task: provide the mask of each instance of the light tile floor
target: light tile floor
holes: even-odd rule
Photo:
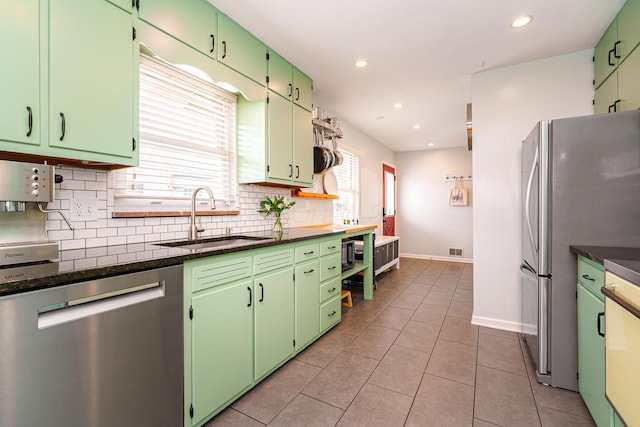
[[[542,386],[535,381],[529,355],[520,337],[514,333],[470,325],[473,305],[472,265],[402,258],[401,268],[380,276],[373,300],[364,302],[354,289],[354,308],[343,308],[342,321],[339,325],[209,422],[206,426],[368,426],[594,426],[593,422],[579,395],[574,392]]]

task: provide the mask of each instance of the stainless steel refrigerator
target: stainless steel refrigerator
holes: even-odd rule
[[[536,366],[537,379],[541,383],[577,391],[577,265],[575,256],[569,250],[569,245],[612,246],[640,246],[640,110],[628,112],[606,114],[539,122],[522,144],[522,251],[521,278],[523,335]]]

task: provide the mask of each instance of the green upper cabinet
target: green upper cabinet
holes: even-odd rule
[[[269,49],[268,70],[269,79],[268,84],[269,89],[279,94],[287,99],[292,100],[293,92],[293,65],[290,63],[276,52]]]
[[[618,63],[615,54],[615,44],[617,41],[617,21],[614,20],[605,32],[595,48],[594,53],[594,83],[596,88],[613,72]]]
[[[269,97],[268,107],[267,128],[268,162],[267,171],[268,177],[272,180],[286,184],[291,182],[294,175],[294,166],[292,158],[292,142],[293,134],[292,130],[293,124],[292,107],[290,101],[276,94],[271,93]]]
[[[615,19],[608,28],[595,48],[594,57],[594,83],[596,90],[594,99],[595,113],[626,111],[640,108],[640,81],[638,77],[640,70],[640,52],[638,48],[640,41],[640,0],[627,0]]]
[[[211,4],[204,0],[140,0],[139,18],[206,55],[215,59],[216,55],[217,19],[217,11]]]
[[[594,112],[597,114],[612,112],[614,108],[618,108],[616,104],[618,91],[618,76],[616,71],[595,91],[594,98]]]
[[[312,113],[304,108],[294,104],[293,109],[293,163],[295,166],[293,180],[297,185],[306,186],[311,186],[313,183],[313,136]]]
[[[40,145],[41,118],[42,112],[40,106],[39,43],[40,27],[39,23],[40,13],[40,0],[25,0],[23,1],[2,1],[0,17],[0,55],[3,59],[3,65],[0,69],[0,92],[2,96],[0,103],[0,150],[12,151],[18,143]]]
[[[129,0],[107,0],[111,3],[130,13],[131,13],[133,9],[135,6],[135,1]]]
[[[258,39],[227,16],[218,12],[218,44],[217,58],[219,61],[249,78],[262,85],[266,85],[267,67],[267,47]]]
[[[255,379],[258,380],[278,366],[292,354],[294,349],[294,293],[293,268],[291,267],[274,273],[269,273],[254,279],[255,323]]]
[[[620,42],[618,48],[618,55],[623,61],[640,42],[640,0],[627,0],[617,17],[618,33],[618,41]]]
[[[624,62],[618,67],[617,74],[617,86],[618,98],[620,101],[617,111],[628,111],[640,108],[640,47],[637,47],[631,54],[627,56]],[[640,17],[637,24],[640,28]]]
[[[293,101],[298,105],[304,108],[309,111],[313,110],[312,109],[312,82],[311,78],[296,68],[293,68],[294,84]]]
[[[312,79],[295,67],[275,51],[269,50],[268,71],[269,80],[268,85],[269,89],[277,93],[290,100],[309,111],[312,110]]]
[[[137,63],[134,53],[133,29],[131,15],[103,0],[78,1],[74,0],[50,0],[49,21],[49,145],[76,151],[84,151],[132,159],[135,148],[133,140],[134,104],[134,83],[133,78]],[[92,160],[91,156],[87,156],[86,160]]]

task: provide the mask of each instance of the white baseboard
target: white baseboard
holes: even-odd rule
[[[523,326],[521,322],[506,321],[500,319],[490,318],[473,315],[471,322],[474,325],[487,327],[497,329],[505,330],[513,332],[522,333],[523,331]]]
[[[473,263],[473,259],[467,258],[454,257],[438,256],[426,255],[416,254],[400,253],[400,257],[412,258],[417,259],[424,259],[438,261],[454,262],[461,263]]]

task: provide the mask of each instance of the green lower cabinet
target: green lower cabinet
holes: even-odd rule
[[[341,303],[340,294],[334,298],[328,301],[321,305],[320,310],[320,321],[321,333],[326,331],[341,321]]]
[[[319,260],[314,260],[295,267],[295,299],[296,317],[295,321],[296,329],[295,333],[296,339],[296,350],[304,348],[317,337],[320,332],[320,323],[319,310],[320,304],[319,281]]]
[[[291,356],[294,350],[294,291],[293,268],[287,268],[278,272],[266,274],[254,279],[254,287],[253,304],[255,304],[255,380],[260,379]]]
[[[186,422],[185,425],[195,425],[204,420],[235,396],[253,383],[253,308],[250,304],[252,281],[248,280],[233,284],[218,286],[193,298],[192,341],[192,389],[193,417],[190,424]]]
[[[611,409],[605,397],[605,382],[604,337],[599,335],[598,326],[598,317],[601,321],[601,331],[604,332],[604,302],[597,298],[583,286],[579,283],[578,288],[578,347],[579,391],[597,426],[609,426]]]

